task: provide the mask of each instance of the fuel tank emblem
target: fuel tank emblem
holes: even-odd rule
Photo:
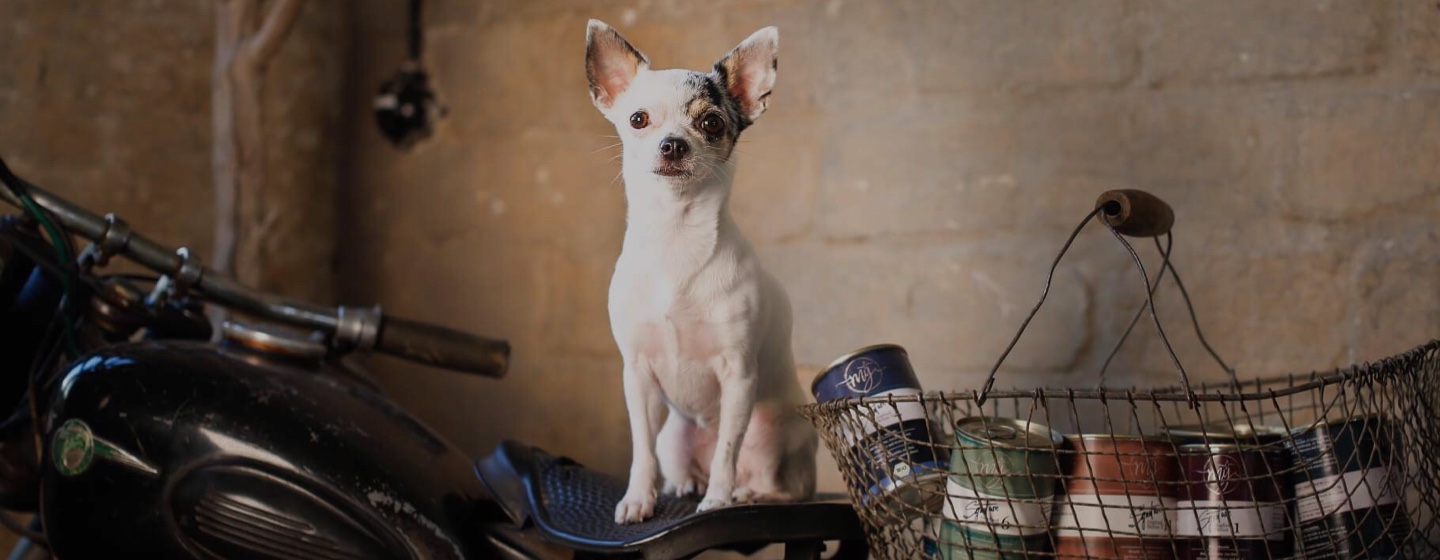
[[[53,436],[52,447],[52,456],[56,469],[65,476],[74,476],[85,472],[93,462],[94,452],[94,439],[91,430],[84,422],[77,419],[71,419],[63,423]]]
[[[79,419],[69,419],[56,430],[52,440],[52,459],[57,470],[64,476],[76,476],[88,470],[96,457],[151,476],[160,474],[157,468],[123,449],[104,439],[95,436],[88,425]]]

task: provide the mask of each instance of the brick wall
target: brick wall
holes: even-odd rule
[[[325,241],[339,218],[342,299],[510,338],[516,345],[515,373],[499,383],[375,360],[396,395],[474,454],[503,437],[527,440],[622,473],[628,449],[618,361],[605,315],[606,286],[623,230],[623,200],[606,125],[586,98],[581,62],[584,19],[596,16],[617,25],[660,66],[704,67],[758,26],[780,25],[783,61],[772,109],[743,138],[734,204],[737,219],[791,293],[796,310],[795,351],[804,377],[849,348],[884,340],[907,345],[929,389],[973,389],[1032,304],[1054,252],[1099,191],[1117,187],[1148,188],[1169,200],[1178,210],[1176,256],[1216,347],[1249,375],[1333,367],[1397,352],[1434,336],[1440,323],[1440,261],[1434,223],[1440,212],[1440,169],[1432,156],[1440,142],[1440,8],[1421,1],[1134,2],[1095,0],[1060,2],[617,2],[430,2],[427,59],[450,114],[433,139],[407,154],[382,143],[368,116],[368,97],[403,53],[403,11],[392,2],[360,2],[352,15],[312,6],[273,71],[268,98],[278,185],[340,190],[336,211],[291,224],[281,239],[313,241],[283,258],[287,293],[330,300]],[[17,0],[0,2],[0,128],[5,156],[24,174],[99,211],[118,211],[161,240],[205,248],[209,241],[208,80],[212,44],[209,5],[107,4],[77,10]],[[1086,386],[1140,299],[1139,282],[1113,239],[1092,228],[1059,270],[1049,302],[1003,371],[1000,386]],[[1143,326],[1110,375],[1115,384],[1167,384],[1173,377],[1157,338]],[[1159,302],[1184,360],[1201,378],[1218,375],[1184,327],[1182,305],[1169,289]],[[342,110],[349,142],[334,141]]]
[[[329,235],[338,237],[342,300],[384,303],[388,311],[507,337],[517,345],[514,373],[504,381],[473,379],[376,359],[395,395],[474,454],[484,453],[502,436],[529,441],[616,473],[623,473],[629,448],[616,353],[605,316],[605,289],[623,231],[623,204],[608,128],[586,97],[581,57],[585,19],[597,16],[617,26],[661,67],[704,68],[754,29],[773,23],[781,28],[781,70],[771,110],[743,138],[734,204],[737,219],[795,300],[795,351],[805,380],[832,357],[859,345],[890,340],[908,347],[928,389],[974,389],[1032,304],[1054,252],[1100,191],[1118,187],[1146,188],[1169,200],[1178,211],[1176,257],[1214,345],[1247,376],[1328,368],[1398,352],[1440,334],[1440,159],[1440,8],[1428,0],[1138,2],[1121,0],[820,2],[627,0],[599,4],[574,0],[445,0],[427,3],[427,61],[450,113],[432,140],[404,154],[380,141],[367,110],[372,89],[398,65],[403,48],[403,5],[369,0],[347,12],[337,3],[314,1],[273,69],[266,99],[277,185],[339,194],[336,208],[283,226],[281,266],[291,272],[274,287],[295,295],[330,300]],[[0,0],[0,149],[17,170],[94,210],[119,212],[161,241],[208,248],[210,236],[209,85],[213,22],[209,2],[104,2],[79,8],[52,2]],[[1139,282],[1114,240],[1092,227],[1058,271],[1050,300],[1005,368],[999,386],[1087,386],[1140,299]],[[1115,385],[1169,383],[1174,378],[1155,336],[1143,325],[1110,374]],[[1219,374],[1186,330],[1179,299],[1167,288],[1158,303],[1183,359],[1200,378]],[[823,488],[840,487],[830,471]]]
[[[513,376],[498,383],[380,362],[394,391],[473,452],[484,452],[501,436],[528,440],[620,474],[629,460],[620,371],[605,312],[607,283],[622,237],[624,201],[608,127],[587,99],[582,67],[584,21],[595,16],[615,25],[660,67],[704,68],[757,27],[774,24],[781,29],[781,67],[771,110],[742,137],[734,198],[735,216],[795,301],[795,353],[805,378],[842,351],[891,340],[909,347],[927,389],[974,389],[1041,291],[1045,270],[1065,236],[1104,189],[1148,188],[1176,207],[1176,260],[1215,347],[1247,376],[1327,368],[1398,352],[1440,334],[1440,157],[1440,8],[1428,1],[1131,2],[1119,0],[1029,1],[735,2],[436,2],[426,17],[428,64],[451,113],[435,137],[407,155],[388,148],[370,129],[354,135],[352,176],[342,211],[355,229],[341,256],[349,300],[381,300],[393,311],[508,337],[516,346]],[[1092,228],[1075,246],[1057,274],[1049,302],[1003,370],[999,386],[1087,386],[1143,295],[1126,253],[1102,229]],[[360,41],[351,59],[361,85],[377,84],[402,50],[403,26],[393,3],[372,1],[359,6]],[[1110,374],[1114,385],[1170,383],[1175,378],[1156,335],[1143,323]],[[1158,304],[1184,362],[1202,379],[1220,375],[1188,331],[1179,298],[1167,287]]]
[[[0,153],[17,173],[98,213],[115,212],[151,238],[174,246],[188,246],[209,257],[213,232],[210,99],[214,38],[213,2],[134,0],[76,3],[35,0],[0,0]],[[263,98],[271,189],[304,189],[313,194],[305,211],[278,212],[273,227],[276,233],[263,247],[272,272],[262,275],[264,288],[295,297],[328,302],[335,294],[335,204],[340,168],[340,103],[348,22],[342,5],[312,1],[270,68]]]
[[[44,0],[0,0],[0,153],[18,174],[97,213],[115,212],[151,238],[175,246],[189,246],[209,257],[214,215],[210,158],[210,74],[214,51],[213,2],[189,0],[108,0],[101,2],[52,2]],[[273,64],[264,100],[274,188],[307,188],[320,200],[334,199],[340,172],[338,131],[342,60],[348,21],[340,5],[312,1]],[[273,264],[287,273],[267,278],[267,288],[296,297],[325,301],[334,297],[335,212],[328,202],[309,214],[285,214],[274,225],[280,233],[267,248]],[[16,537],[0,529],[0,550],[8,553]]]

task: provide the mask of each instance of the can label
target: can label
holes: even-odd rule
[[[1275,446],[1266,447],[1238,441],[1226,443],[1202,443],[1183,445],[1178,448],[1183,481],[1180,487],[1176,524],[1177,549],[1184,560],[1256,560],[1288,557],[1290,552],[1288,519],[1286,505],[1291,497],[1287,455]]]
[[[906,494],[904,501],[922,500],[938,496],[940,480],[947,464],[937,453],[932,438],[932,428],[923,405],[918,402],[888,402],[861,405],[852,412],[853,426],[843,430],[843,437],[855,458],[856,470],[850,476],[853,486],[863,497],[884,494],[904,486],[934,482],[935,486],[930,492],[916,488]],[[921,393],[920,386],[903,348],[890,344],[860,350],[839,360],[816,377],[812,390],[818,403],[851,398],[915,397]],[[932,507],[939,504],[931,500]]]
[[[1178,502],[1176,537],[1227,537],[1256,539],[1283,540],[1283,529],[1287,525],[1284,504],[1269,503],[1199,500]]]
[[[1301,471],[1293,480],[1296,497],[1296,517],[1300,520],[1296,529],[1298,552],[1311,559],[1351,558],[1363,556],[1377,558],[1398,554],[1410,529],[1410,521],[1398,501],[1400,480],[1398,469],[1403,465],[1398,429],[1381,416],[1374,415],[1327,423],[1297,430],[1288,444]]]
[[[944,512],[945,518],[965,524],[972,524],[979,527],[981,531],[1004,535],[1026,536],[1047,533],[1053,506],[1048,497],[1043,500],[1032,498],[993,496],[981,494],[961,484],[952,476],[947,483],[947,499]]]
[[[1302,522],[1308,522],[1328,516],[1397,503],[1398,497],[1392,469],[1386,467],[1347,472],[1300,483],[1295,485],[1297,514]]]
[[[1175,498],[1158,496],[1132,495],[1080,494],[1068,496],[1057,508],[1057,536],[1095,537],[1111,535],[1146,538],[1167,538],[1172,535],[1173,515],[1177,502]]]
[[[873,426],[860,441],[852,446],[852,452],[870,461],[870,467],[861,479],[875,479],[876,483],[867,490],[871,493],[893,489],[905,479],[919,475],[943,476],[944,466],[931,446],[914,444],[930,440],[931,428],[921,409],[920,418],[907,418],[904,413],[891,412],[892,424]],[[877,408],[875,416],[880,417],[888,405],[871,405],[872,410]],[[897,407],[915,403],[896,403]]]
[[[844,435],[847,444],[852,444],[881,430],[893,430],[897,425],[912,429],[928,422],[924,407],[918,402],[896,402],[894,403],[873,404],[862,407],[871,414],[862,414],[856,419],[861,429],[859,434],[846,429]],[[918,389],[903,388],[883,392],[868,396],[877,398],[892,397],[914,397],[922,392]],[[903,434],[907,437],[911,434]]]
[[[919,390],[919,384],[903,350],[898,347],[888,346],[864,351],[835,364],[818,376],[812,388],[818,402],[823,402],[846,398],[883,396],[899,389]]]
[[[955,448],[950,459],[951,473],[947,481],[947,500],[943,511],[950,538],[949,557],[990,560],[1017,560],[1050,550],[1049,523],[1052,513],[1057,466],[1055,448],[1063,442],[1062,437],[1044,425],[1013,419],[978,416],[960,420],[955,425]]]
[[[1021,560],[1042,555],[1048,556],[1050,541],[1048,533],[1020,535],[1002,532],[997,527],[992,530],[982,527],[967,525],[951,520],[944,520],[939,549],[944,560]]]

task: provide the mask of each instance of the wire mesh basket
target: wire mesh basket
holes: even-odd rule
[[[969,392],[921,392],[900,347],[872,347],[843,358],[816,378],[817,403],[802,408],[838,463],[876,559],[1133,558],[1137,559],[1440,558],[1440,341],[1433,341],[1403,354],[1337,371],[1242,380],[1212,352],[1231,379],[1220,383],[1191,384],[1171,349],[1182,384],[1153,390],[990,390],[1003,354],[983,389]],[[1070,240],[1098,213],[1131,253],[1148,289],[1146,303],[1131,325],[1148,309],[1154,318],[1153,294],[1167,270],[1184,292],[1169,259],[1169,248],[1156,241],[1165,262],[1153,284],[1133,248],[1124,240],[1126,212],[1103,199]],[[832,384],[859,396],[836,399]]]

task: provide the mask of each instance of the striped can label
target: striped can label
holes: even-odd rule
[[[955,427],[956,447],[951,456],[951,473],[947,482],[947,498],[944,509],[947,558],[1007,559],[1024,557],[1026,553],[1047,552],[1050,548],[1048,530],[1057,475],[1059,471],[1055,450],[1064,441],[1061,435],[1040,424],[1014,419],[976,417],[960,420]]]
[[[1055,539],[1057,556],[1065,557],[1136,559],[1174,559],[1172,543],[1175,523],[1176,493],[1180,480],[1178,461],[1171,442],[1132,436],[1081,435],[1068,437],[1072,452],[1064,498],[1058,500],[1055,509]]]
[[[1177,516],[1176,536],[1180,544],[1182,560],[1240,560],[1282,558],[1289,555],[1286,500],[1290,495],[1287,454],[1278,446],[1266,447],[1234,443],[1185,444],[1179,447],[1181,469],[1184,481],[1180,488]]]
[[[842,433],[856,468],[848,474],[853,489],[866,505],[881,505],[875,500],[900,503],[893,509],[916,513],[933,511],[940,506],[947,463],[937,451],[932,439],[932,427],[923,405],[918,402],[870,403],[856,408],[852,424],[860,429],[848,428]],[[811,390],[819,403],[850,398],[914,397],[922,392],[905,350],[898,345],[886,344],[859,349],[838,359],[815,377]]]
[[[1288,443],[1297,468],[1292,480],[1294,484],[1297,551],[1307,558],[1321,560],[1364,557],[1373,558],[1398,557],[1411,526],[1399,499],[1403,475],[1399,429],[1381,415],[1371,415],[1297,428]]]
[[[943,522],[940,544],[941,557],[945,560],[1023,560],[1034,557],[1049,557],[1050,539],[1048,532],[1025,535],[1003,533],[960,523],[946,518]]]

